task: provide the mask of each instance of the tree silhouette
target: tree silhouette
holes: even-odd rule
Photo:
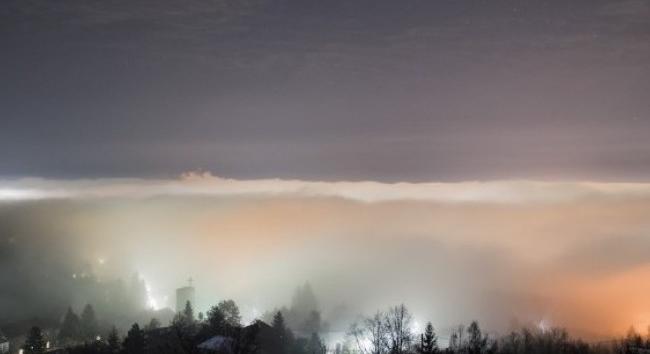
[[[354,338],[359,352],[366,354],[381,354],[386,352],[388,348],[386,327],[384,322],[385,314],[379,310],[374,316],[362,318],[360,322],[354,322],[347,333]]]
[[[80,322],[79,318],[73,311],[69,306],[65,315],[59,331],[58,338],[63,342],[74,341],[80,338]]]
[[[428,322],[425,329],[425,333],[421,334],[420,343],[418,350],[419,354],[430,354],[437,353],[438,350],[437,337],[434,331],[433,325],[429,322]]]
[[[321,331],[322,329],[322,325],[321,316],[319,311],[312,311],[309,315],[305,320],[302,325],[302,329],[306,332],[311,333],[317,333]]]
[[[156,318],[152,318],[149,323],[145,326],[144,330],[147,331],[153,330],[159,328],[160,328],[161,324],[159,320]]]
[[[293,339],[293,335],[286,325],[282,312],[278,311],[275,315],[273,319],[272,327],[275,335],[275,339],[273,347],[274,353],[287,353],[291,347]]]
[[[46,343],[44,339],[40,328],[35,326],[30,329],[30,330],[23,347],[24,353],[29,354],[37,354],[44,353],[46,348]]]
[[[459,349],[458,335],[455,331],[453,332],[452,332],[450,336],[449,343],[448,347],[449,351],[455,351]]]
[[[484,352],[487,346],[487,337],[484,337],[479,326],[477,321],[473,321],[470,325],[467,330],[468,334],[468,354],[480,354]]]
[[[236,303],[232,300],[225,300],[220,302],[217,306],[223,315],[226,324],[231,326],[236,327],[240,326],[241,318],[239,309]]]
[[[172,322],[172,326],[180,337],[187,338],[195,334],[196,328],[196,323],[194,318],[193,311],[190,301],[187,301],[184,310],[181,312],[176,314]]]
[[[209,331],[213,334],[223,334],[225,330],[226,324],[225,316],[221,309],[217,306],[213,306],[207,313],[207,324]]]
[[[124,352],[127,354],[139,354],[143,353],[145,349],[145,345],[144,334],[137,323],[134,323],[131,328],[128,332],[124,340],[123,344]]]
[[[183,315],[189,323],[195,323],[194,312],[190,301],[187,301],[185,305],[185,307],[183,311]]]
[[[409,349],[412,341],[411,332],[411,326],[412,316],[403,303],[390,309],[386,314],[384,319],[386,330],[389,340],[391,353],[396,354],[401,354],[407,352]]]
[[[288,327],[298,330],[310,333],[314,331],[313,312],[318,313],[319,308],[317,299],[313,290],[309,282],[306,282],[303,286],[299,287],[295,290],[289,310],[284,312],[286,322]],[[318,315],[318,320],[320,320],[320,315]],[[320,326],[320,322],[316,325]],[[311,325],[311,329],[307,327]],[[316,329],[317,332],[320,329]]]
[[[81,336],[83,340],[87,341],[91,341],[95,339],[98,333],[98,329],[97,322],[94,309],[89,303],[84,308],[81,315],[80,320],[80,326]]]
[[[115,354],[119,352],[120,350],[120,342],[119,335],[115,326],[113,326],[109,332],[107,337],[107,341],[108,351],[111,354]]]
[[[312,333],[312,334],[309,340],[305,349],[306,349],[307,354],[325,354],[326,352],[326,347],[317,333]]]
[[[450,339],[450,347],[453,351],[458,352],[464,351],[463,350],[465,346],[464,335],[465,331],[465,327],[463,324],[459,324],[455,329],[453,329]]]
[[[642,336],[638,333],[634,327],[630,327],[627,332],[626,336],[625,341],[627,347],[630,348],[629,351],[633,351],[638,348],[642,348],[643,344],[643,340]]]
[[[274,328],[277,333],[282,334],[286,329],[284,318],[281,312],[279,310],[274,316],[272,326]]]

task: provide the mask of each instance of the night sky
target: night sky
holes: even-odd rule
[[[0,176],[7,178],[34,176],[52,178],[137,177],[171,177],[186,171],[203,169],[230,178],[292,178],[308,180],[445,181],[510,179],[628,181],[648,181],[650,169],[650,1],[557,0],[551,1],[403,0],[245,0],[136,1],[63,0],[59,1],[3,0],[0,11]]]

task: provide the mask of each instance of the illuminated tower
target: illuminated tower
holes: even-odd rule
[[[192,285],[192,278],[188,278],[188,286],[179,288],[176,291],[176,312],[182,312],[185,307],[187,302],[189,301],[193,308],[195,305],[195,289]]]

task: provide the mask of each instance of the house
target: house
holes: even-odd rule
[[[9,353],[9,341],[7,337],[0,331],[0,354],[4,354]]]
[[[265,354],[272,350],[276,341],[276,334],[273,328],[261,320],[257,320],[244,328],[240,337],[240,346],[252,353]]]
[[[170,327],[164,327],[148,330],[144,333],[147,351],[153,353],[161,353],[170,352],[174,353],[179,352],[184,352],[183,344],[178,332],[173,327],[169,326]]]
[[[235,333],[234,332],[232,337],[218,335],[211,337],[197,346],[200,353],[213,354],[252,353],[263,354],[267,354],[273,349],[276,337],[272,327],[262,321],[259,320]]]

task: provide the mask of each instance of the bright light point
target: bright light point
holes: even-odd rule
[[[153,297],[149,296],[148,297],[147,302],[149,307],[150,307],[155,310],[159,309],[158,308],[158,305],[156,300]]]
[[[546,319],[542,319],[538,322],[537,326],[540,331],[545,332],[550,329],[551,326],[548,320]]]
[[[97,261],[100,265],[104,265],[106,261],[105,259],[100,257],[100,258],[97,259]]]
[[[157,299],[153,296],[151,288],[147,281],[145,279],[145,285],[147,300],[147,306],[154,310],[156,310],[160,309],[160,305]]]
[[[417,334],[421,333],[421,327],[420,323],[416,320],[414,320],[413,323],[411,330],[412,335],[413,334]]]

